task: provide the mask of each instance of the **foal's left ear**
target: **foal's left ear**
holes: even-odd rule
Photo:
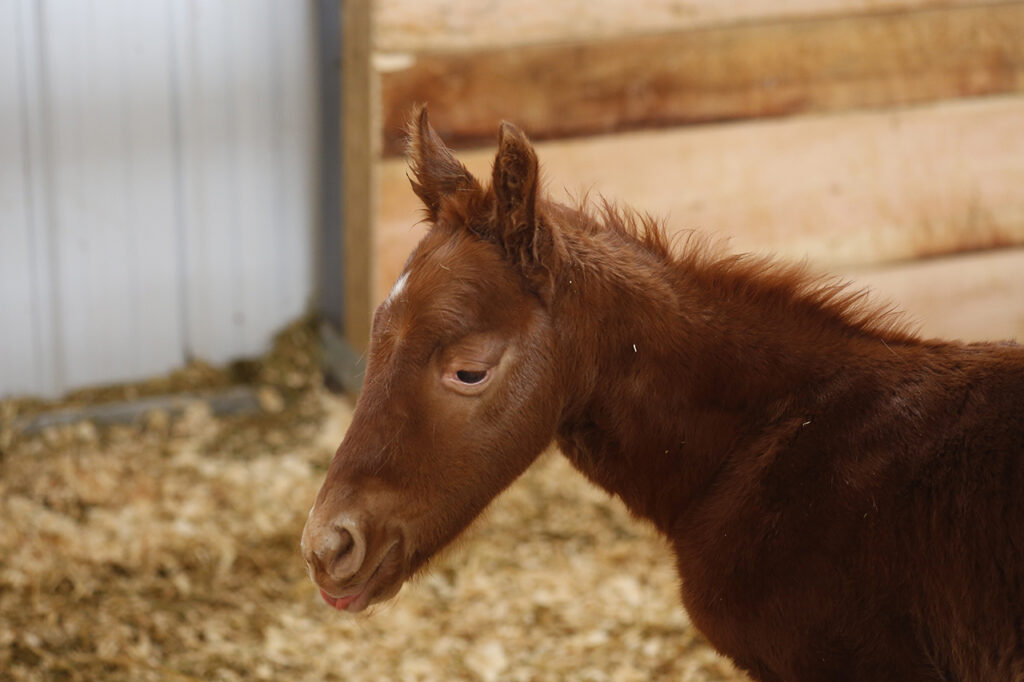
[[[540,243],[536,218],[536,200],[538,180],[538,162],[534,149],[522,132],[510,123],[502,122],[499,129],[499,146],[493,169],[492,183],[496,201],[495,206],[497,237],[507,253],[521,261],[524,266],[538,265]]]

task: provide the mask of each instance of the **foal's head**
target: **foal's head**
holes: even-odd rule
[[[525,470],[552,439],[562,407],[554,336],[548,311],[557,239],[539,210],[537,157],[523,133],[503,123],[490,187],[484,188],[451,154],[431,128],[424,109],[415,115],[409,131],[413,189],[424,203],[431,229],[414,251],[386,301],[376,310],[364,386],[350,427],[333,460],[304,529],[302,547],[311,575],[329,604],[355,612],[396,594],[404,581],[469,524],[495,496]]]

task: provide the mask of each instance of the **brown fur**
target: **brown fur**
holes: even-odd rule
[[[523,133],[503,123],[490,188],[473,179],[432,132],[423,109],[411,124],[412,183],[433,225],[406,265],[405,286],[376,312],[367,378],[350,430],[337,452],[303,537],[312,575],[331,600],[362,590],[354,608],[391,595],[524,470],[553,439],[577,469],[667,535],[676,553],[684,605],[712,644],[758,680],[1024,680],[1024,350],[1014,344],[967,344],[919,340],[894,318],[836,280],[811,277],[804,268],[723,253],[694,236],[674,250],[657,223],[605,205],[597,210],[553,204],[540,194],[536,155]],[[481,385],[461,381],[472,368],[487,372]]]

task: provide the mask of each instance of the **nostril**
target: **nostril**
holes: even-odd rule
[[[325,578],[335,581],[343,581],[356,574],[363,563],[365,551],[365,540],[355,524],[338,522],[319,530],[313,543],[314,551],[310,552],[308,563],[314,572],[318,572]]]
[[[351,553],[355,546],[355,541],[351,533],[345,528],[339,527],[335,529],[338,534],[338,548],[333,558],[333,564],[345,559]]]

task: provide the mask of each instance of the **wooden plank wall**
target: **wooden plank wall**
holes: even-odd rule
[[[588,41],[734,25],[779,23],[825,17],[853,17],[864,14],[891,14],[924,10],[999,4],[990,0],[603,0],[599,2],[592,0],[498,0],[490,2],[467,3],[462,0],[375,0],[379,24],[375,44],[380,51],[418,53],[443,49],[466,50],[578,41]]]
[[[487,177],[497,119],[518,122],[535,140],[552,194],[602,194],[666,219],[671,230],[700,229],[730,238],[734,250],[770,252],[850,275],[875,286],[921,321],[924,333],[976,337],[1024,336],[1024,251],[1024,160],[1024,3],[957,0],[813,0],[726,2],[699,0],[681,5],[670,0],[595,3],[506,0],[467,7],[452,0],[379,0],[372,74],[380,83],[374,215],[375,273],[371,273],[372,300],[383,298],[423,229],[400,155],[402,124],[412,103],[428,100],[434,125],[474,171]],[[943,289],[927,285],[936,276],[946,283]]]
[[[784,23],[748,23],[645,35],[468,50],[434,49],[415,53],[407,67],[382,73],[384,146],[389,153],[402,152],[401,129],[410,102],[430,100],[439,133],[457,147],[487,144],[493,137],[494,121],[506,117],[513,102],[518,124],[541,140],[652,128],[870,107],[896,106],[962,97],[1020,92],[1024,83],[1024,4],[970,6],[914,12],[815,17]]]

